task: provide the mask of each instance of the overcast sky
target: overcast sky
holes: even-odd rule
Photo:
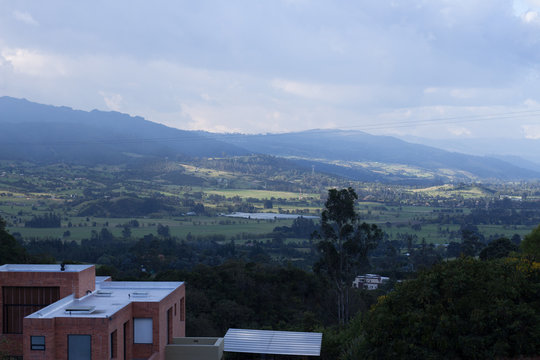
[[[0,95],[26,98],[32,101],[87,110],[95,109],[120,111],[182,129],[253,133],[295,131],[317,128],[337,128],[363,130],[377,134],[409,135],[435,138],[492,136],[520,138],[540,138],[540,0],[333,0],[223,0],[172,1],[104,0],[80,1],[0,0]]]

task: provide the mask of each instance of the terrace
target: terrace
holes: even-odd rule
[[[183,338],[173,338],[172,343],[166,346],[165,355],[165,360],[175,360],[179,359],[188,360],[219,360],[223,358],[224,344],[224,338],[213,338],[185,337]]]

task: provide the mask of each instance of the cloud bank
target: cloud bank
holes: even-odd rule
[[[45,2],[0,2],[0,95],[23,97],[35,101],[90,110],[94,108],[121,111],[180,128],[216,131],[275,132],[332,127],[351,128],[378,133],[435,137],[503,136],[520,138],[533,136],[530,116],[516,115],[512,118],[479,120],[484,115],[539,109],[540,3],[536,0],[485,0],[339,1],[188,1],[97,1],[89,3],[52,0]],[[444,118],[469,117],[470,122],[453,124]]]

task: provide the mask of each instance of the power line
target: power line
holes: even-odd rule
[[[414,120],[403,121],[383,122],[352,126],[347,126],[339,127],[343,129],[380,130],[395,128],[400,128],[416,126],[425,126],[445,124],[452,124],[468,122],[477,122],[510,119],[517,119],[535,116],[540,116],[540,110],[530,110],[526,111],[520,111],[495,114],[458,116],[452,117],[438,118]]]
[[[540,110],[529,110],[527,111],[517,111],[494,114],[478,115],[471,115],[450,117],[388,122],[380,122],[360,125],[342,126],[336,129],[344,130],[355,129],[367,131],[374,130],[381,130],[412,127],[462,123],[467,122],[477,122],[512,119],[517,119],[535,116],[540,116]],[[145,138],[141,137],[127,138],[105,139],[65,140],[41,141],[5,141],[1,144],[12,145],[64,146],[75,145],[113,144],[130,144],[172,142],[199,142],[212,139],[226,142],[228,138],[240,138],[245,136],[245,134],[223,134],[215,133],[197,134],[193,133],[175,137],[165,137]]]

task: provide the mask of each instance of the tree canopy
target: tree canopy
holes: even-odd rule
[[[509,239],[504,237],[495,240],[489,243],[485,248],[481,250],[479,254],[479,258],[483,260],[502,258],[506,257],[512,252],[518,252],[519,247],[515,244]]]
[[[4,220],[0,216],[0,265],[8,263],[25,263],[27,259],[27,255],[25,250],[22,245],[20,245],[14,237],[5,230],[6,224]]]
[[[521,248],[524,255],[532,259],[540,260],[540,225],[533,229],[530,234],[526,235],[521,244]]]
[[[538,264],[518,259],[506,259],[483,261],[467,258],[460,259],[436,265],[431,269],[420,273],[417,279],[399,284],[394,291],[381,298],[368,315],[364,322],[364,336],[361,346],[356,346],[358,357],[375,359],[394,358],[406,359],[471,358],[502,358],[540,354],[540,270]]]
[[[359,218],[354,207],[358,197],[354,189],[350,188],[341,190],[329,189],[328,198],[325,204],[325,210],[322,212],[320,242],[316,245],[320,253],[320,258],[314,266],[315,272],[326,277],[336,292],[338,312],[338,320],[341,325],[349,321],[349,292],[355,277],[360,273],[368,269],[369,265],[367,256],[369,251],[375,248],[383,236],[382,232],[377,226],[359,222]]]

